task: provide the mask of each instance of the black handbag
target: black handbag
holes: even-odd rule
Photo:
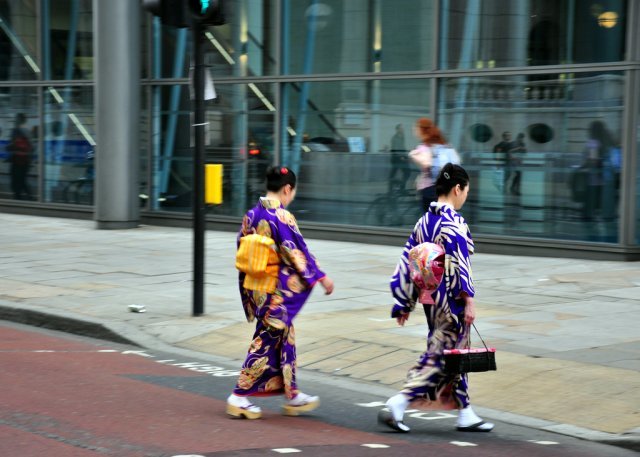
[[[497,349],[487,347],[474,324],[473,325],[485,348],[463,349],[458,349],[444,350],[444,371],[448,374],[462,374],[470,372],[480,372],[493,371],[497,370],[495,355]]]

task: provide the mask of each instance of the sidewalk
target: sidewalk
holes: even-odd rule
[[[487,416],[505,420],[527,417],[531,425],[600,441],[615,440],[631,441],[633,449],[640,449],[640,263],[591,261],[478,254],[473,258],[478,316],[477,326],[487,343],[498,348],[498,372],[471,374],[471,399]],[[149,348],[169,346],[206,353],[237,361],[243,360],[254,326],[246,323],[239,299],[234,261],[235,233],[207,232],[205,317],[191,318],[191,229],[144,226],[135,230],[97,231],[93,222],[75,220],[2,214],[0,245],[0,318],[18,319],[28,310],[75,321],[75,326],[96,323],[129,340]],[[335,294],[326,297],[318,288],[296,321],[299,367],[341,380],[364,381],[393,391],[401,386],[407,370],[424,348],[426,321],[418,311],[403,329],[389,318],[390,300],[388,281],[402,248],[311,239],[307,244],[336,284]],[[127,306],[134,304],[145,305],[147,313],[130,313]]]

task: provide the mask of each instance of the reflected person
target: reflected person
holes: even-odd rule
[[[408,162],[406,145],[405,144],[405,134],[402,124],[397,124],[395,128],[395,132],[391,139],[391,158],[390,169],[388,178],[389,184],[389,192],[390,192],[396,189],[400,190],[404,189],[411,172]],[[399,174],[399,178],[395,177]]]
[[[29,200],[33,199],[28,182],[28,172],[31,164],[33,147],[27,130],[25,126],[27,119],[23,112],[16,115],[14,128],[11,130],[9,142],[6,148],[9,153],[11,188],[13,194],[13,198],[19,200],[25,199]]]

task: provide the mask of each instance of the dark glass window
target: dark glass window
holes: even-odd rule
[[[0,81],[13,80],[30,80],[39,79],[41,71],[39,65],[39,59],[37,37],[37,22],[32,0],[14,1],[0,0]]]
[[[93,79],[93,33],[92,0],[43,0],[42,4],[43,12],[42,18],[44,34],[43,39],[43,79]]]
[[[276,59],[275,28],[275,0],[245,0],[225,2],[225,16],[227,21],[225,25],[208,27],[205,33],[204,45],[205,63],[213,76],[264,76],[274,74],[277,68]],[[153,78],[187,78],[193,51],[192,38],[190,29],[178,29],[161,25],[157,17],[151,24],[153,64],[151,74]]]
[[[423,70],[433,68],[434,14],[434,2],[407,0],[384,0],[373,2],[366,0],[283,0],[283,74],[346,73]]]
[[[445,79],[440,82],[438,117],[440,126],[461,155],[463,165],[470,174],[472,183],[469,199],[463,211],[475,234],[529,236],[588,241],[617,242],[619,219],[619,184],[621,165],[621,149],[623,101],[625,78],[621,72],[605,73],[559,74],[538,75],[535,79],[522,75]]]
[[[444,69],[463,69],[607,62],[624,60],[627,0],[611,0],[593,1],[583,0],[562,2],[543,0],[519,1],[486,0],[482,1],[450,0],[446,2],[442,12],[440,67]]]

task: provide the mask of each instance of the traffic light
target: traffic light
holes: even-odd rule
[[[189,9],[194,19],[205,25],[222,25],[226,23],[222,7],[222,0],[188,0]]]
[[[143,0],[142,4],[144,9],[148,11],[154,15],[159,17],[162,23],[169,26],[180,27],[189,27],[192,25],[191,20],[191,16],[185,7],[185,0]]]
[[[226,23],[222,8],[222,0],[143,0],[143,8],[159,18],[163,24],[176,27],[190,27],[196,22],[205,25],[222,25]]]

